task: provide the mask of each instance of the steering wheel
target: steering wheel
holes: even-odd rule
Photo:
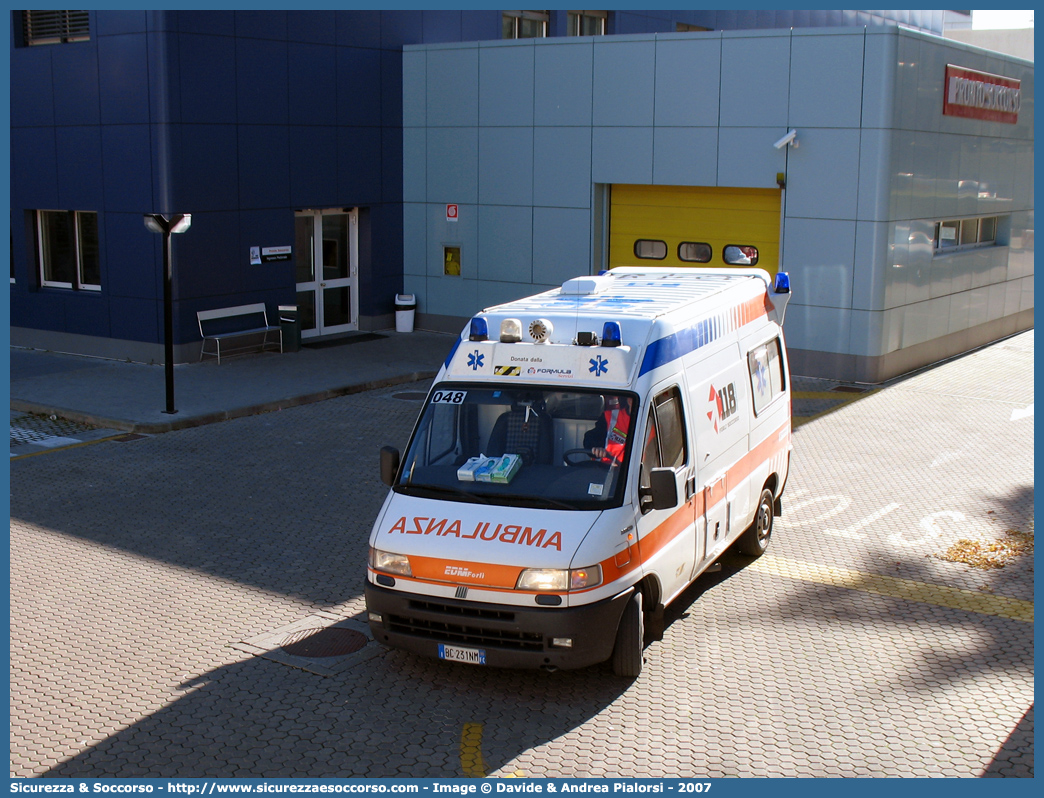
[[[598,463],[601,463],[601,458],[595,455],[592,450],[584,448],[575,448],[564,451],[562,457],[565,466],[575,466]],[[575,459],[578,455],[583,455],[585,459]]]

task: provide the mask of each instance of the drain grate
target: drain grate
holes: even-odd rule
[[[841,385],[829,389],[834,392],[845,393],[865,393],[869,389],[855,386]]]
[[[303,629],[289,635],[280,646],[283,652],[293,656],[308,658],[319,658],[343,656],[361,650],[369,640],[364,634],[350,629],[334,627]]]
[[[56,440],[69,441],[75,441],[75,436],[92,431],[95,427],[54,417],[47,417],[31,415],[21,415],[10,419],[10,446],[18,446],[32,444],[45,444]]]

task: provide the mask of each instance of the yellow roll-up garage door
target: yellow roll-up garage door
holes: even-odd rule
[[[779,247],[781,191],[777,189],[757,189],[613,184],[610,192],[609,267],[641,265],[675,267],[682,266],[741,266],[752,264],[775,275],[779,267]]]

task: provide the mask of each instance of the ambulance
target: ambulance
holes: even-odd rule
[[[492,667],[572,669],[609,661],[615,675],[633,678],[642,670],[646,626],[733,545],[751,557],[766,551],[787,480],[792,444],[790,384],[782,322],[790,291],[789,276],[756,269],[622,268],[568,280],[557,289],[483,310],[466,325],[433,383],[403,456],[392,446],[381,449],[381,478],[391,488],[370,534],[365,600],[371,633],[383,645],[453,662]]]

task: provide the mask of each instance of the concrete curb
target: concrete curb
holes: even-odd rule
[[[17,399],[10,400],[11,409],[18,412],[57,416],[65,420],[101,428],[144,434],[158,434],[201,426],[322,401],[352,394],[424,380],[433,380],[438,371],[422,371],[358,383],[299,396],[279,399],[238,408],[176,418],[169,422],[151,423],[112,418],[72,409],[44,405]]]

